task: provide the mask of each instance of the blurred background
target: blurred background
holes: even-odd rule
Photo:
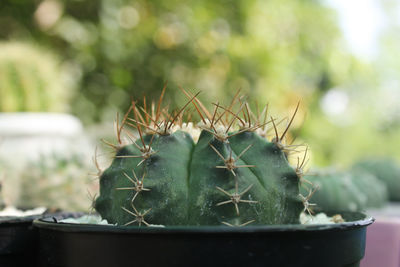
[[[194,91],[201,91],[200,98],[206,103],[218,99],[227,103],[239,88],[248,96],[250,102],[262,105],[269,103],[273,114],[290,115],[300,100],[301,107],[292,129],[297,141],[309,144],[312,152],[310,165],[319,167],[330,166],[346,167],[364,156],[400,158],[400,2],[393,0],[220,0],[187,1],[95,0],[0,0],[0,115],[12,112],[56,112],[69,117],[48,136],[64,135],[76,146],[71,153],[74,164],[66,164],[64,159],[52,158],[57,163],[27,163],[19,177],[35,175],[32,170],[41,165],[42,172],[36,175],[39,182],[57,169],[59,173],[72,172],[74,178],[80,164],[82,178],[94,165],[91,160],[97,140],[114,134],[112,124],[117,112],[125,112],[132,99],[154,99],[159,96],[164,83],[168,81],[166,99],[173,109],[186,101],[178,86]],[[14,134],[1,128],[5,137],[0,142],[4,165],[14,164],[7,141]],[[86,192],[85,186],[72,187],[66,182],[56,182],[54,186],[67,187],[66,192]],[[35,180],[31,176],[18,184]],[[75,147],[65,143],[60,149]],[[90,160],[86,164],[79,157]],[[47,196],[49,200],[61,196]],[[64,126],[67,133],[60,132]]]

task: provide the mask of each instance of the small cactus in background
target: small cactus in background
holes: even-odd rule
[[[0,210],[2,210],[4,208],[5,204],[3,196],[3,190],[4,174],[3,166],[0,161]]]
[[[389,195],[389,200],[394,201],[400,201],[400,166],[396,162],[396,161],[390,158],[372,158],[370,159],[366,159],[358,162],[353,165],[353,169],[363,170],[372,174],[384,183],[387,187]]]
[[[106,143],[115,150],[115,158],[109,168],[100,173],[100,194],[93,205],[101,216],[109,222],[121,225],[215,225],[243,226],[249,224],[280,224],[299,223],[299,214],[303,209],[310,211],[309,195],[299,196],[299,184],[305,185],[303,175],[304,160],[295,168],[290,166],[287,159],[288,154],[294,153],[300,147],[286,144],[286,136],[299,106],[284,129],[278,134],[277,125],[283,122],[267,115],[267,109],[253,113],[246,102],[236,96],[227,108],[216,103],[212,112],[208,111],[196,96],[183,90],[190,100],[182,109],[172,114],[168,114],[168,109],[161,107],[163,92],[156,106],[154,102],[149,109],[145,102],[140,108],[135,101],[124,117],[121,124],[117,124],[117,144]],[[184,120],[184,110],[191,102],[202,120],[197,124]],[[136,128],[138,135],[134,137],[132,133],[126,129],[126,124]],[[126,138],[122,137],[125,132]]]
[[[48,52],[33,45],[16,42],[0,42],[0,111],[5,112],[38,111],[49,111],[60,112],[68,110],[68,99],[70,92],[65,83],[61,74],[60,63],[53,55]]]
[[[30,162],[22,169],[15,172],[15,175],[18,175],[21,183],[19,197],[14,205],[20,207],[31,208],[40,206],[55,209],[81,211],[85,211],[90,207],[92,199],[88,195],[90,191],[95,191],[94,184],[94,179],[88,175],[91,171],[90,164],[84,161],[81,156],[77,155],[65,156],[57,155],[51,156],[42,156],[39,160]]]
[[[15,173],[14,166],[7,161],[3,158],[0,158],[0,177],[1,189],[0,194],[1,198],[0,202],[2,207],[15,206],[20,193],[20,180]]]
[[[316,211],[322,211],[326,212],[335,211],[362,211],[368,208],[378,208],[383,206],[387,200],[387,191],[385,185],[373,175],[360,171],[347,171],[323,170],[321,171],[317,171],[314,175],[306,176],[306,179],[312,183],[318,190],[315,191],[310,199],[314,203],[316,203]],[[303,194],[307,192],[307,189],[302,188],[301,191]]]
[[[374,175],[370,173],[360,170],[349,170],[353,177],[352,181],[358,188],[362,193],[366,195],[367,199],[365,206],[365,208],[380,208],[384,206],[388,200],[389,196],[387,188],[385,184]]]

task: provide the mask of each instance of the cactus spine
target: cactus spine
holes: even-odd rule
[[[257,117],[250,109],[247,103],[243,102],[236,96],[227,108],[216,103],[213,112],[208,111],[195,95],[184,91],[190,100],[182,109],[171,115],[161,107],[163,92],[156,106],[154,103],[149,111],[146,107],[146,103],[140,108],[134,102],[123,119],[121,125],[117,125],[117,145],[109,144],[116,152],[115,158],[111,166],[100,174],[100,194],[95,203],[95,207],[102,217],[110,222],[125,225],[148,225],[152,224],[173,225],[218,225],[241,226],[249,224],[277,224],[298,223],[300,213],[303,208],[309,210],[308,197],[299,197],[299,186],[302,182],[302,170],[304,162],[294,170],[287,161],[287,154],[293,152],[295,147],[285,144],[286,135],[298,108],[283,132],[279,136],[276,121],[272,117],[268,120],[266,107]],[[202,120],[196,126],[183,120],[183,111],[191,102]],[[126,124],[135,127],[139,136],[136,140],[126,128]],[[265,137],[270,129],[275,132],[269,142]],[[121,137],[124,131],[127,139]],[[132,112],[134,118],[128,118]]]

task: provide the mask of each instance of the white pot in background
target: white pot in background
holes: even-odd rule
[[[79,119],[69,114],[57,113],[38,113],[23,112],[19,113],[0,113],[0,163],[3,167],[0,171],[0,182],[3,186],[2,191],[3,197],[6,204],[13,204],[18,199],[20,191],[20,182],[18,176],[15,175],[15,170],[22,170],[28,162],[38,160],[42,156],[52,156],[60,154],[66,157],[73,154],[81,155],[86,159],[90,159],[94,149],[87,138],[84,133],[83,127]]]
[[[38,113],[22,112],[20,113],[0,113],[0,157],[12,162],[20,160],[32,160],[36,159],[41,155],[46,155],[56,153],[68,154],[74,151],[84,151],[89,149],[89,143],[83,132],[83,127],[79,119],[69,114],[55,113]]]

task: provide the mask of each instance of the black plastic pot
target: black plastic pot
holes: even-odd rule
[[[358,266],[364,255],[366,232],[366,227],[373,222],[373,218],[367,217],[361,213],[341,213],[347,222],[338,224],[322,225],[285,225],[263,226],[230,227],[226,226],[176,227],[155,228],[151,227],[130,227],[82,224],[57,223],[50,219],[40,219],[33,222],[40,232],[40,266],[64,266],[68,267],[93,266],[99,267],[124,266],[262,266],[316,266],[320,267],[339,266]]]
[[[53,210],[47,210],[44,214],[18,217],[16,216],[0,216],[0,267],[35,267],[41,265],[37,265],[38,257],[38,248],[39,238],[38,229],[33,226],[33,221],[45,217],[54,216],[60,218],[82,216],[84,213],[56,212]]]
[[[41,215],[33,215],[35,216],[13,217],[0,217],[0,266],[4,267],[31,266],[35,266],[36,258],[37,236],[37,230],[32,225],[33,220],[41,217]]]

